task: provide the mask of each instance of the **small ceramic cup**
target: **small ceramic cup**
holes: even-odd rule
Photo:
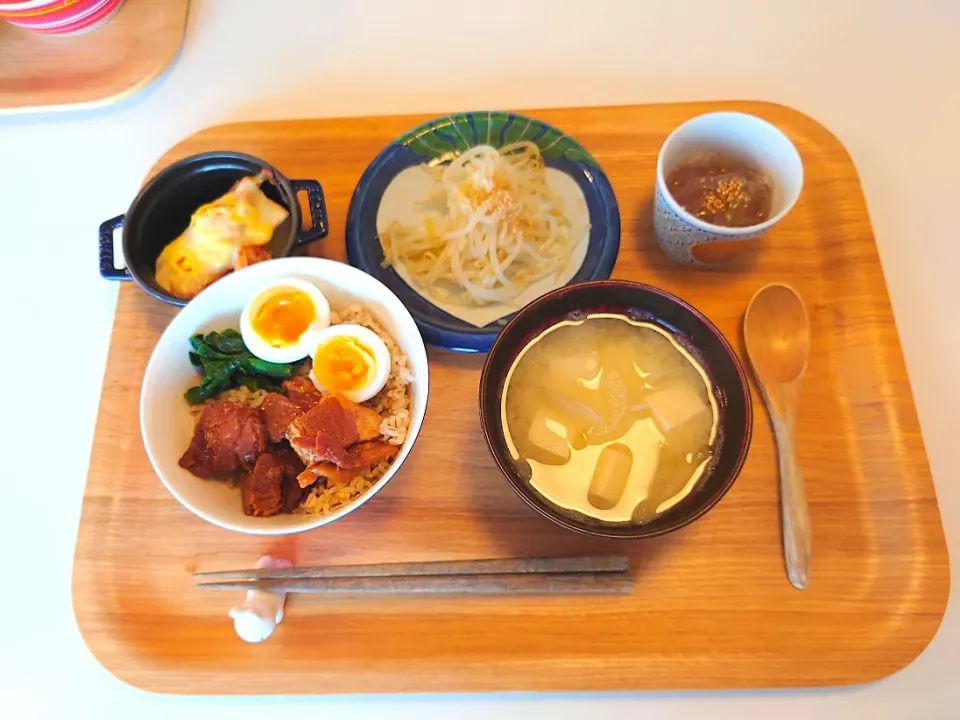
[[[799,196],[803,183],[803,168],[799,153],[791,141],[775,126],[755,116],[737,112],[715,112],[695,117],[676,128],[662,145],[657,161],[654,224],[656,240],[663,251],[674,260],[682,264],[699,267],[716,267],[734,259],[751,245],[748,241],[761,237],[791,211]],[[770,217],[760,224],[744,227],[726,227],[705,222],[683,209],[668,192],[666,178],[676,166],[699,154],[716,151],[742,158],[759,168],[774,185]]]

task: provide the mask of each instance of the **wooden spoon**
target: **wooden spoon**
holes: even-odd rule
[[[810,350],[810,334],[808,318],[803,301],[793,288],[782,284],[770,284],[760,289],[751,299],[744,317],[744,336],[748,355],[769,412],[778,448],[780,483],[781,519],[785,565],[788,578],[795,588],[804,589],[808,582],[811,557],[811,526],[803,479],[795,454],[795,428],[797,401]]]

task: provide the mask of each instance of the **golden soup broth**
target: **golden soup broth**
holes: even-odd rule
[[[632,320],[622,315],[597,313],[577,321],[565,321],[551,327],[530,342],[517,357],[507,376],[500,411],[512,460],[538,493],[559,507],[604,521],[643,523],[670,509],[691,492],[711,459],[717,435],[718,409],[706,371],[667,332],[652,324]]]

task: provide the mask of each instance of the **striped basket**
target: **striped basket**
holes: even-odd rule
[[[109,20],[118,10],[124,0],[0,0],[0,18],[16,26],[41,34],[62,36],[79,34],[90,30]]]

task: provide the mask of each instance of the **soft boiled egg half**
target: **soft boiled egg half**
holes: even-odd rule
[[[391,357],[383,340],[368,328],[353,324],[339,324],[328,327],[314,338],[314,346],[311,353],[312,367],[310,377],[316,387],[323,392],[341,394],[351,401],[358,403],[368,400],[378,393],[386,384],[391,369]]]
[[[327,300],[319,289],[311,283],[293,278],[288,278],[274,283],[258,292],[244,307],[240,321],[240,330],[243,341],[251,353],[265,361],[277,363],[292,363],[304,359],[316,346],[316,337],[330,325],[330,308]]]

